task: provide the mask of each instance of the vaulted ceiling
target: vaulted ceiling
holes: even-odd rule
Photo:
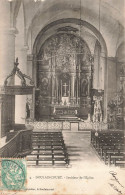
[[[80,29],[80,23],[75,23],[69,21],[65,22],[61,19],[75,18],[73,19],[80,19],[90,25],[81,25],[81,35],[84,39],[88,39],[91,44],[99,38],[93,29],[100,33],[106,45],[109,56],[116,56],[116,51],[119,46],[124,40],[124,31],[125,21],[124,17],[125,7],[124,5],[125,1],[123,0],[64,0],[50,0],[38,1],[34,2],[34,0],[13,0],[11,6],[11,16],[10,20],[11,26],[17,27],[18,33],[21,29],[19,25],[23,19],[24,27],[24,43],[29,45],[30,51],[32,53],[33,46],[36,39],[38,35],[44,27],[45,28],[48,24],[51,34],[48,30],[44,35],[44,39],[47,35],[53,34],[59,27],[70,26]],[[59,20],[63,22],[57,24],[54,22]],[[53,27],[50,26],[53,22]],[[22,8],[22,15],[20,13]]]

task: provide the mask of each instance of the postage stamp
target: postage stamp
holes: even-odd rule
[[[0,159],[0,175],[1,181],[0,190],[12,190],[16,191],[25,190],[26,184],[27,173],[26,170],[26,160],[24,159],[16,159],[10,158],[6,158],[4,159]]]

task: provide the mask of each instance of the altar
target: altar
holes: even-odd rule
[[[79,112],[79,106],[75,105],[77,106],[74,105],[73,107],[72,105],[68,106],[64,105],[65,106],[59,105],[54,105],[53,110],[53,115],[56,116],[68,116],[66,117],[71,116],[77,116]]]
[[[89,49],[85,42],[79,39],[73,35],[72,36],[64,34],[60,34],[55,36],[54,36],[52,40],[48,40],[41,48],[41,52],[38,57],[39,63],[38,62],[37,81],[37,89],[35,93],[35,119],[38,121],[50,120],[54,117],[58,116],[59,117],[77,117],[83,119],[87,119],[89,113],[91,113],[92,101],[92,97],[93,67],[93,63]],[[79,53],[87,53],[86,59],[83,64],[83,55],[78,55],[78,47],[79,49]],[[50,48],[50,46],[53,42],[55,50],[56,55],[53,55],[53,48]]]

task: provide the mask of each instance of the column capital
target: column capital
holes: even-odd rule
[[[34,55],[32,54],[27,54],[27,59],[31,61],[33,60]]]
[[[106,58],[106,53],[105,52],[101,52],[100,55],[102,57]]]
[[[5,34],[14,35],[14,37],[17,33],[17,29],[15,28],[11,28],[4,30]]]

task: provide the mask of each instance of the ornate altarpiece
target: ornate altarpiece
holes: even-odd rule
[[[125,106],[125,63],[120,62],[118,63],[117,61],[117,67],[118,65],[117,72],[117,92],[113,94],[114,96],[113,98],[109,100],[108,105],[108,117],[109,129],[124,129],[125,124],[124,120]]]
[[[36,104],[36,119],[41,120],[46,118],[50,118],[56,115],[76,115],[82,118],[87,118],[89,113],[91,112],[91,93],[93,78],[93,60],[89,49],[86,43],[80,38],[72,34],[64,33],[60,33],[51,37],[43,44],[37,57],[38,64],[37,65],[37,83]]]

